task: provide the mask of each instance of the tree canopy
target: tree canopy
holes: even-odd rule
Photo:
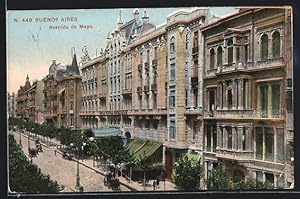
[[[30,163],[23,152],[17,144],[12,135],[10,135],[9,138],[9,182],[10,190],[15,192],[36,193],[55,193],[60,191],[60,187],[56,181],[51,180],[49,175],[45,175],[41,173],[41,171],[37,166]]]

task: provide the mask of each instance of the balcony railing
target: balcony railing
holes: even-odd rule
[[[228,118],[228,117],[237,118],[276,118],[280,119],[282,116],[283,115],[282,110],[269,110],[271,111],[265,110],[260,110],[242,109],[238,109],[231,107],[230,109],[226,109],[210,110],[204,110],[204,117],[209,117]]]

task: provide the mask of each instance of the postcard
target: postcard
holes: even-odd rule
[[[7,10],[7,97],[9,168],[9,194],[81,193],[124,192],[167,192],[174,191],[259,190],[294,189],[294,144],[292,22],[291,7],[179,7],[173,8],[146,8],[59,10]]]

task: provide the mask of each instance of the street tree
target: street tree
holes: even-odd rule
[[[178,160],[175,164],[175,173],[174,177],[176,186],[181,190],[183,190],[190,191],[199,189],[200,184],[200,180],[202,176],[203,172],[203,168],[202,168],[197,160],[189,159],[187,158],[189,157],[183,157]]]
[[[36,193],[54,193],[59,192],[60,188],[61,188],[56,181],[51,180],[49,175],[44,175],[38,167],[29,162],[25,155],[21,149],[17,144],[12,135],[10,135],[9,138],[9,182],[10,190],[15,192]]]

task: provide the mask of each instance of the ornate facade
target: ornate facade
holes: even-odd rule
[[[268,182],[279,188],[288,188],[293,186],[293,156],[290,152],[290,148],[293,144],[292,91],[291,32],[290,10],[285,8],[270,8],[258,9],[243,9],[237,13],[221,19],[200,29],[203,35],[204,45],[203,99],[204,105],[204,164],[207,172],[218,164],[222,166],[233,182],[235,182],[248,176],[252,176],[259,181]]]

